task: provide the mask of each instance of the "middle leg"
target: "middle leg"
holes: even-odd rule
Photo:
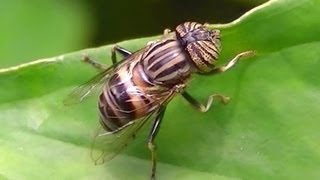
[[[133,53],[128,50],[117,45],[115,45],[111,50],[111,56],[113,65],[115,65],[117,62],[116,54],[117,52],[122,55],[122,56],[126,58],[127,57]]]
[[[185,90],[181,95],[195,108],[199,111],[202,112],[207,112],[210,108],[212,104],[214,99],[218,99],[224,103],[225,104],[227,104],[229,102],[230,98],[227,96],[226,96],[219,94],[213,94],[209,96],[207,101],[206,105],[203,104],[199,102],[195,99],[188,93]]]
[[[154,140],[159,130],[161,122],[163,118],[165,111],[166,107],[164,106],[165,107],[161,107],[158,114],[155,119],[150,133],[149,135],[148,142],[148,148],[149,148],[151,152],[152,164],[151,180],[155,180],[156,169],[157,165],[156,158],[156,145],[154,144]]]
[[[117,60],[116,54],[117,52],[126,58],[128,56],[132,54],[130,51],[117,45],[116,45],[111,48],[111,53],[112,65],[114,69],[118,63]],[[88,55],[84,55],[82,59],[85,62],[91,65],[95,68],[99,70],[104,70],[108,68],[109,67],[93,59]]]

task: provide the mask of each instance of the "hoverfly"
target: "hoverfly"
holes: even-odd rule
[[[206,112],[210,107],[214,99],[219,99],[224,103],[228,103],[229,97],[218,94],[214,94],[209,97],[206,105],[202,104],[192,97],[185,89],[186,85],[193,74],[212,75],[224,72],[234,66],[240,58],[253,55],[254,51],[247,51],[240,53],[225,65],[220,67],[215,67],[221,49],[220,44],[220,33],[218,29],[210,30],[207,24],[202,24],[194,22],[186,22],[177,26],[173,33],[169,30],[165,30],[162,38],[158,40],[150,42],[143,48],[135,52],[130,51],[118,46],[114,46],[111,57],[113,64],[91,80],[75,89],[71,95],[66,99],[66,104],[70,104],[80,102],[86,98],[93,92],[100,91],[98,106],[100,117],[101,128],[94,141],[94,146],[103,149],[102,153],[95,157],[93,157],[96,162],[109,160],[122,150],[148,120],[152,120],[153,124],[148,139],[148,147],[151,152],[152,166],[151,179],[155,179],[156,167],[156,147],[154,140],[157,134],[166,109],[167,105],[174,96],[181,94],[184,99],[201,112]],[[83,59],[96,67],[104,67],[92,60],[88,56]],[[116,52],[124,56],[123,60],[118,62],[116,56]],[[115,140],[110,142],[106,139],[111,136],[115,136]]]

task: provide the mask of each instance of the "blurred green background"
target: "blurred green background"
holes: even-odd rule
[[[94,98],[77,106],[66,107],[61,103],[71,90],[97,73],[94,69],[79,61],[84,52],[100,60],[109,60],[111,45],[82,51],[77,51],[84,48],[100,46],[138,37],[160,34],[167,27],[174,27],[177,23],[187,20],[196,20],[201,22],[220,23],[230,22],[262,1],[225,1],[221,2],[207,1],[161,1],[155,0],[126,3],[121,1],[104,4],[100,0],[93,4],[88,1],[16,1],[0,1],[1,34],[0,43],[0,68],[34,60],[64,54],[63,58],[57,58],[53,63],[40,63],[16,70],[0,72],[0,163],[0,179],[147,179],[150,168],[150,156],[143,134],[120,155],[110,163],[106,163],[102,166],[94,166],[90,157],[92,138],[98,124]],[[320,56],[320,1],[316,0],[275,0],[230,26],[219,27],[223,36],[223,49],[219,62],[225,62],[237,53],[244,50],[253,49],[257,51],[257,56],[239,64],[236,68],[220,76],[206,77],[195,77],[187,91],[203,102],[209,94],[220,92],[233,98],[227,106],[219,104],[205,114],[197,113],[179,96],[170,103],[160,133],[157,137],[159,164],[159,179],[260,179],[320,179],[320,148],[319,144],[320,88],[319,78]],[[145,45],[152,37],[123,42],[121,45],[129,49],[136,49]]]
[[[0,3],[0,20],[1,24],[0,33],[0,68],[6,67],[37,59],[50,57],[91,47],[95,47],[130,39],[154,35],[162,33],[163,29],[170,27],[171,28],[184,21],[191,20],[202,22],[219,23],[224,23],[232,21],[248,10],[266,1],[264,0],[245,1],[243,0],[229,0],[225,1],[215,0],[165,0],[107,1],[71,0],[67,1],[61,0],[35,0],[31,1],[23,0],[2,0]]]

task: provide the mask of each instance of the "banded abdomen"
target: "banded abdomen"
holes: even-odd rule
[[[108,82],[104,88],[100,96],[99,104],[100,116],[100,122],[106,131],[114,131],[123,126],[129,122],[136,119],[142,118],[146,116],[156,108],[158,108],[159,102],[154,99],[151,94],[147,94],[146,89],[154,86],[146,81],[145,77],[146,78],[141,65],[136,62],[127,63],[117,69],[111,76]]]

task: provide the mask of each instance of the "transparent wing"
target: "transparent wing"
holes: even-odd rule
[[[110,160],[113,158],[126,147],[128,143],[132,141],[136,136],[139,131],[148,121],[148,120],[153,119],[157,116],[159,108],[158,108],[146,117],[135,120],[132,121],[124,126],[119,130],[115,132],[109,132],[105,131],[100,125],[98,132],[94,138],[91,151],[91,156],[95,163],[96,164],[101,164]]]
[[[126,147],[128,143],[132,141],[136,136],[139,131],[150,119],[154,120],[159,113],[160,107],[165,106],[172,98],[176,93],[174,90],[169,93],[164,97],[162,103],[157,106],[152,112],[145,117],[132,121],[125,125],[119,129],[113,132],[109,132],[105,131],[102,127],[100,127],[97,134],[95,135],[94,140],[92,145],[91,154],[92,159],[94,160],[96,164],[100,164],[110,160],[115,157],[118,153]]]
[[[81,102],[92,94],[99,93],[100,93],[102,88],[105,83],[109,79],[110,75],[114,70],[113,68],[117,66],[122,63],[124,62],[122,61],[120,62],[115,64],[109,67],[105,70],[91,79],[85,83],[79,86],[75,89],[74,89],[72,93],[68,95],[68,97],[62,102],[66,105],[71,105],[76,104]]]

